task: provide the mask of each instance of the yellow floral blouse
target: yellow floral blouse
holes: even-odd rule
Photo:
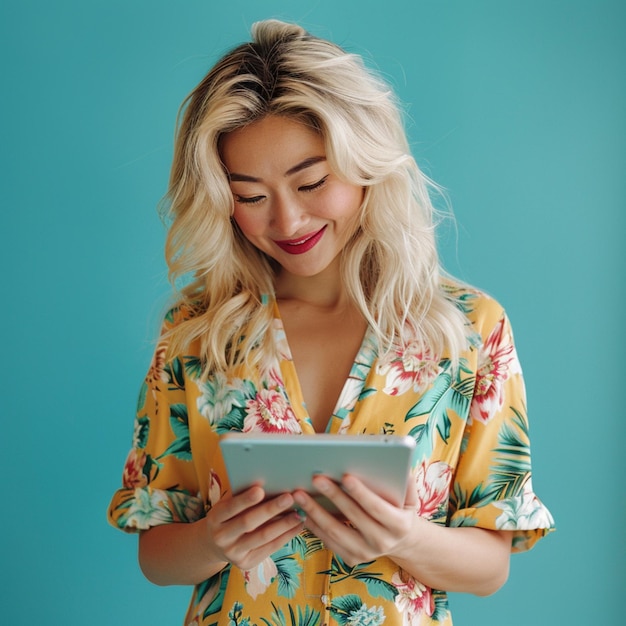
[[[326,431],[333,433],[410,435],[417,440],[415,483],[419,503],[418,514],[438,524],[514,530],[513,551],[525,551],[554,527],[551,515],[533,493],[524,386],[508,320],[498,302],[470,288],[450,287],[471,326],[469,345],[456,372],[446,357],[437,358],[409,341],[401,348],[379,359],[372,336],[367,332]],[[266,375],[242,370],[229,379],[220,373],[201,383],[199,357],[194,351],[164,363],[165,343],[160,342],[140,393],[133,442],[123,473],[123,487],[114,494],[109,511],[110,523],[126,531],[140,531],[156,525],[196,521],[230,490],[218,443],[221,434],[232,431],[265,431],[289,433],[313,433],[276,305],[276,312],[273,330],[280,357]],[[326,626],[402,626],[448,625],[452,623],[445,591],[428,588],[386,558],[350,567],[307,530],[255,568],[244,572],[231,565],[195,587],[184,623],[188,626]],[[166,316],[165,327],[178,323],[184,313],[175,309]]]

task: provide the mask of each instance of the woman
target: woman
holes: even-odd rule
[[[510,552],[528,549],[554,526],[549,513],[532,492],[523,382],[506,314],[492,298],[440,275],[427,180],[411,158],[398,108],[387,86],[364,67],[361,59],[290,24],[267,20],[253,26],[253,39],[224,56],[187,99],[178,131],[168,197],[170,225],[166,253],[174,284],[184,279],[176,305],[166,316],[160,341],[139,401],[134,444],[109,512],[111,522],[127,531],[140,531],[139,558],[144,573],[153,583],[196,585],[185,624],[276,623],[313,624],[451,624],[445,590],[490,595],[507,580]],[[219,434],[235,430],[287,433],[408,434],[416,438],[418,455],[403,508],[394,506],[349,474],[339,486],[321,475],[314,479],[314,488],[332,500],[348,521],[331,516],[303,490],[268,499],[259,485],[233,496],[218,447]]]

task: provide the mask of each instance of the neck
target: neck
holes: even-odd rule
[[[338,258],[334,263],[318,275],[307,277],[299,276],[282,271],[278,274],[275,284],[276,296],[278,300],[288,300],[297,301],[319,307],[336,309],[345,307],[350,301],[340,276]]]

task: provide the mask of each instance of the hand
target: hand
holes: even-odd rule
[[[294,497],[287,493],[265,501],[265,491],[257,485],[237,495],[220,500],[211,509],[205,518],[206,528],[210,544],[210,551],[215,560],[229,562],[243,570],[251,569],[280,548],[302,530],[303,526],[302,520],[294,510]]]
[[[351,566],[385,556],[392,558],[396,555],[401,555],[409,537],[415,533],[420,520],[416,513],[415,490],[408,487],[404,507],[395,506],[368,488],[354,476],[345,475],[340,486],[325,476],[315,476],[312,481],[315,489],[331,500],[350,523],[346,524],[337,517],[327,511],[305,492],[298,489],[293,495],[295,502],[306,514],[305,525],[347,564]]]

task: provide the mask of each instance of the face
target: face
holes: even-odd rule
[[[278,262],[283,271],[295,276],[308,277],[336,269],[335,260],[357,227],[359,211],[363,198],[362,188],[339,179],[327,163],[323,138],[308,126],[288,118],[276,116],[270,116],[224,136],[221,145],[221,157],[229,175],[234,201],[234,219],[244,235],[253,245]]]

